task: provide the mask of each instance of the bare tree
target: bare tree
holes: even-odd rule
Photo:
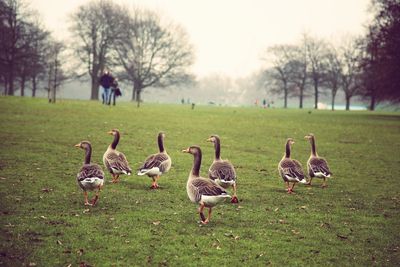
[[[339,89],[341,85],[341,71],[342,71],[341,67],[341,63],[338,52],[336,48],[332,46],[328,47],[327,57],[326,72],[324,82],[326,86],[331,92],[331,110],[333,111],[335,108],[335,100],[337,92]]]
[[[341,68],[341,81],[342,87],[345,93],[346,105],[346,110],[350,110],[350,101],[353,96],[358,94],[360,90],[361,74],[360,70],[360,66],[362,51],[362,46],[360,46],[360,40],[355,37],[349,37],[344,40],[340,48],[340,53],[342,65]]]
[[[270,86],[272,86],[272,91],[276,93],[283,93],[284,99],[284,108],[287,108],[287,102],[289,94],[290,86],[290,79],[293,78],[293,67],[292,63],[295,47],[290,45],[276,45],[269,48],[268,53],[271,58],[267,60],[272,63],[272,68],[265,73],[270,81]]]
[[[138,106],[140,106],[142,90],[147,87],[154,86],[165,87],[186,80],[187,76],[187,69],[193,62],[193,49],[189,42],[186,32],[180,27],[171,23],[164,25],[161,22],[160,16],[156,13],[141,9],[134,9],[130,15],[124,17],[124,36],[116,44],[116,49],[119,61],[126,72],[126,78],[133,83],[133,88],[132,101],[136,100]]]
[[[5,94],[10,95],[14,95],[15,88],[15,82],[17,75],[18,67],[22,66],[21,61],[27,56],[26,53],[28,50],[29,43],[26,38],[27,32],[27,26],[29,15],[26,11],[27,7],[25,3],[21,0],[5,0],[0,2],[0,69],[2,73],[5,86]]]
[[[290,72],[289,80],[292,84],[293,89],[293,93],[299,97],[299,109],[303,108],[303,102],[305,95],[305,91],[307,88],[307,82],[309,65],[307,57],[307,50],[303,41],[302,44],[297,46],[293,46],[290,58],[289,66]]]
[[[309,64],[309,77],[313,85],[314,91],[314,109],[318,109],[318,103],[320,86],[323,82],[323,79],[325,75],[326,65],[326,54],[327,56],[326,44],[322,39],[312,38],[304,34],[304,44],[306,48],[307,52],[307,56]]]
[[[29,80],[34,79],[37,81],[38,76],[44,72],[45,70],[44,51],[47,47],[48,37],[49,39],[49,33],[43,29],[43,27],[37,22],[26,23],[26,34],[25,36],[27,44],[22,52],[25,56],[21,59],[17,67],[16,75],[18,76],[20,85],[20,92],[21,96],[25,96],[25,89],[26,85]],[[32,95],[35,96],[36,90],[36,84],[33,82]]]
[[[49,103],[56,103],[56,93],[61,84],[67,80],[67,77],[64,72],[62,66],[61,61],[61,56],[62,52],[65,48],[61,42],[50,40],[49,43],[47,58],[47,81],[48,99]]]
[[[87,4],[80,6],[76,12],[71,17],[71,21],[72,25],[70,30],[73,34],[73,44],[76,54],[80,60],[86,64],[87,72],[90,76],[91,80],[91,100],[97,100],[99,95],[99,77],[104,70],[112,64],[110,54],[113,44],[118,38],[121,31],[116,29],[121,29],[119,25],[121,21],[120,18],[124,16],[124,11],[121,7],[109,0],[103,0],[97,1],[93,0]],[[124,31],[128,31],[130,29],[123,29]]]

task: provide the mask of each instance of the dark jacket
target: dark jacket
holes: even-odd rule
[[[107,74],[103,74],[100,79],[100,85],[104,87],[105,88],[110,88],[114,80],[114,79],[111,75]]]

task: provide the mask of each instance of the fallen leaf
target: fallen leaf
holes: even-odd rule
[[[82,256],[84,251],[84,249],[80,248],[82,249],[77,250],[77,254],[80,256]]]
[[[59,240],[57,240],[57,244],[60,245],[62,245],[62,242]]]
[[[151,223],[153,223],[153,225],[159,225],[160,223],[160,221],[155,221]]]
[[[342,239],[348,239],[348,237],[343,235],[337,234],[337,238],[338,237]]]
[[[40,216],[40,218],[44,219],[48,219],[44,216]]]
[[[83,210],[83,212],[84,214],[90,212],[90,209],[87,209]]]
[[[293,229],[294,230],[291,230],[293,234],[297,235],[301,233],[300,232]]]
[[[279,210],[279,208],[275,208],[274,210],[275,212]]]

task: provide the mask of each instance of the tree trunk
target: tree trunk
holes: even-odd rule
[[[7,95],[9,95],[13,96],[14,94],[14,76],[12,72],[12,71],[11,69],[8,77],[8,88],[6,89],[7,93]]]
[[[345,97],[346,99],[346,111],[349,111],[350,109],[350,100],[351,96],[347,96]]]
[[[21,77],[20,87],[22,88],[20,88],[21,94],[20,92],[21,97],[24,97],[25,89],[24,91],[25,87],[25,81],[26,79],[24,75],[23,77]]]
[[[37,86],[36,76],[32,77],[32,97],[35,97],[36,96],[36,92]]]
[[[334,108],[335,104],[335,101],[336,93],[332,92],[331,106],[331,110],[334,111],[335,110],[335,106]]]
[[[303,91],[304,91],[301,87],[300,89],[299,104],[299,108],[302,109],[303,107],[303,97],[304,99]]]
[[[94,100],[98,100],[99,96],[99,83],[97,79],[97,77],[92,77],[91,86],[91,98],[89,99]]]
[[[137,92],[136,98],[137,104],[138,109],[140,107],[141,97],[141,90],[137,89],[139,90],[136,90]]]
[[[318,88],[318,84],[316,84],[314,85],[315,95],[315,102],[314,109],[318,109],[318,101],[319,95]]]
[[[132,99],[130,100],[135,101],[136,101],[137,90],[136,89],[134,85],[133,88]]]
[[[284,93],[284,108],[287,108],[287,102],[288,94],[288,90],[289,89],[285,88]]]
[[[376,99],[375,94],[372,94],[371,97],[370,103],[369,110],[374,111],[375,109],[376,103]]]

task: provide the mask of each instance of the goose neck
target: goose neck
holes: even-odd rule
[[[289,141],[286,143],[285,157],[288,158],[290,158],[291,151],[291,147]]]
[[[117,146],[119,142],[120,136],[119,132],[116,132],[114,136],[114,139],[112,143],[111,142],[111,147],[112,149],[116,149]]]
[[[201,151],[196,152],[198,153],[193,154],[194,158],[192,170],[191,174],[193,174],[190,176],[194,176],[199,177],[199,173],[201,164],[202,156]]]
[[[311,143],[311,155],[313,156],[317,156],[316,148],[315,139],[314,137],[311,137],[310,141]]]
[[[84,163],[86,164],[90,164],[91,158],[91,156],[92,150],[90,145],[88,145],[85,149],[85,159]]]
[[[215,151],[215,159],[218,160],[220,159],[220,140],[217,138],[216,138],[214,143]]]
[[[158,142],[159,152],[162,153],[165,151],[164,146],[164,138],[162,134],[159,134],[158,137]]]

